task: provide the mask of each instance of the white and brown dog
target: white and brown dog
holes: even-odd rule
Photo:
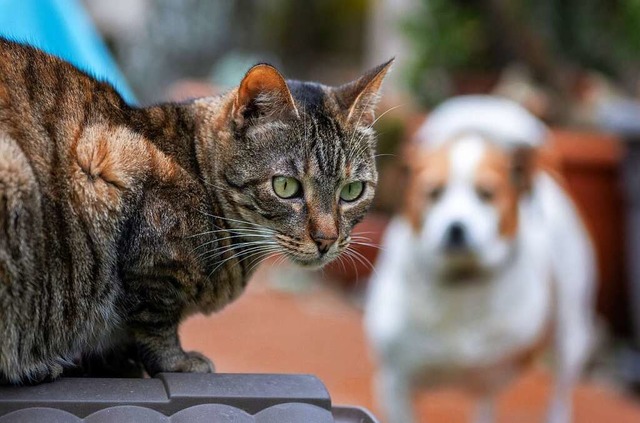
[[[378,394],[390,423],[407,423],[415,421],[411,398],[414,390],[454,384],[467,390],[479,398],[477,420],[484,423],[494,421],[493,399],[524,367],[541,347],[551,344],[555,353],[556,379],[547,422],[564,423],[571,421],[571,392],[588,355],[591,343],[595,259],[589,237],[575,207],[556,177],[539,165],[535,155],[549,133],[544,125],[517,104],[490,96],[467,96],[450,99],[433,112],[419,133],[420,147],[414,157],[405,213],[395,218],[387,229],[366,305],[365,326],[379,361]]]

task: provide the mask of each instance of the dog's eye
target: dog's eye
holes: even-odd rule
[[[430,202],[435,202],[439,200],[443,193],[444,189],[442,186],[437,186],[430,188],[427,192],[427,196]]]
[[[495,197],[495,194],[493,190],[489,188],[485,187],[479,187],[476,189],[477,193],[477,194],[481,201],[488,203],[493,201]]]

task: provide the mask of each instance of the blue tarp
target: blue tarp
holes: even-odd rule
[[[33,45],[47,52],[62,58],[101,80],[106,81],[115,87],[127,102],[133,104],[137,101],[84,8],[78,0],[0,0],[0,35],[13,40]]]

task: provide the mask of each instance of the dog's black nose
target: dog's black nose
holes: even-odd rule
[[[467,240],[466,231],[464,225],[460,222],[454,222],[448,227],[445,239],[447,249],[457,249],[462,248],[466,246]]]

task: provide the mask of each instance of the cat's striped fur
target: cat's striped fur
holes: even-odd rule
[[[110,86],[98,81],[62,61],[37,50],[0,38],[0,380],[11,383],[35,382],[57,377],[68,363],[80,359],[91,374],[122,371],[124,362],[137,374],[142,365],[151,375],[161,371],[212,371],[211,361],[197,353],[182,351],[177,334],[178,323],[190,313],[217,311],[240,294],[257,262],[270,254],[282,254],[304,265],[323,265],[346,248],[352,226],[363,217],[372,199],[377,177],[374,162],[373,106],[388,63],[370,71],[358,80],[336,89],[317,84],[283,80],[279,73],[267,64],[250,69],[239,87],[222,96],[143,108],[130,108]],[[304,195],[287,201],[274,195],[270,179],[277,174],[293,175],[302,182]],[[350,180],[365,180],[366,190],[359,200],[346,205],[335,194]],[[329,231],[339,234],[336,246],[325,255],[319,254],[313,239]]]

